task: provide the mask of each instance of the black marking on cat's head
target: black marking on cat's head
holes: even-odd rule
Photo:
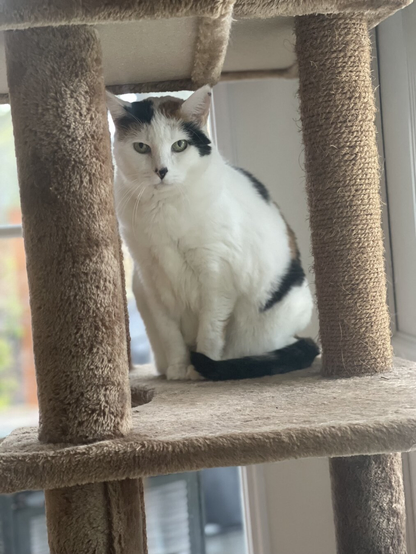
[[[141,101],[133,102],[130,106],[126,108],[126,111],[136,119],[142,123],[150,124],[154,115],[154,109],[153,102],[149,99]]]
[[[115,120],[115,125],[118,131],[127,132],[133,128],[137,128],[137,125],[150,124],[154,115],[154,108],[152,100],[142,100],[144,101],[134,102],[130,105],[124,107],[125,115]]]
[[[236,167],[235,169],[237,170],[244,175],[250,180],[252,184],[255,189],[264,200],[268,203],[271,201],[271,197],[269,192],[265,185],[262,183],[255,177],[249,172],[242,168]]]
[[[186,121],[181,123],[184,130],[188,135],[189,139],[189,143],[197,148],[200,156],[205,156],[210,154],[212,149],[210,140],[204,132],[193,122]]]

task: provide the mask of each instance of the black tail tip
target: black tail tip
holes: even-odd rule
[[[282,371],[278,371],[275,373],[284,373],[309,368],[313,363],[316,357],[320,354],[320,350],[317,344],[310,338],[299,338],[296,342],[276,352],[280,354],[280,363],[285,369]]]
[[[309,338],[300,338],[296,344],[296,345],[303,354],[305,358],[305,362],[310,364],[305,367],[310,367],[315,359],[320,353],[320,348],[313,339]]]
[[[265,354],[261,356],[249,356],[238,359],[215,361],[201,353],[195,352],[191,352],[191,362],[197,372],[208,380],[217,381],[243,379],[261,377],[272,375],[287,373],[308,368],[312,365],[316,357],[320,354],[320,350],[317,344],[311,338],[298,338],[295,343],[270,353]]]
[[[222,379],[218,371],[218,362],[216,362],[202,353],[194,352],[190,352],[191,363],[197,372],[201,374],[205,379],[212,380],[216,381]]]

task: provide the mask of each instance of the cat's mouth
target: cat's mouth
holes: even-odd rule
[[[161,180],[153,186],[157,189],[161,189],[165,188],[170,185],[170,182],[169,182],[165,180]]]

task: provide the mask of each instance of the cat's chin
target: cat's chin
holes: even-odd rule
[[[179,184],[175,182],[167,182],[163,181],[152,186],[153,190],[157,191],[157,193],[161,194],[165,193],[170,195],[173,194],[178,194],[182,191]],[[183,190],[182,193],[183,195]]]

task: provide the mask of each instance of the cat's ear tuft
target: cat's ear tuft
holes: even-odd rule
[[[126,115],[127,108],[131,107],[131,104],[121,99],[108,91],[106,91],[106,97],[108,110],[109,110],[111,115],[114,122],[119,119]]]
[[[182,105],[181,111],[184,118],[190,120],[194,121],[200,125],[205,126],[207,122],[211,103],[212,91],[210,85],[205,85],[194,92]]]

